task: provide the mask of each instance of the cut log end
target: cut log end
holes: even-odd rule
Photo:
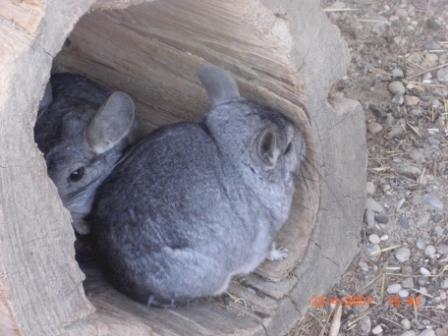
[[[60,0],[48,2],[36,0],[13,5],[17,17],[0,21],[0,37],[9,32],[16,37],[18,42],[9,41],[0,48],[0,67],[7,69],[0,82],[5,89],[0,95],[0,148],[5,149],[0,159],[0,285],[5,289],[0,299],[0,335],[11,335],[18,329],[24,335],[96,335],[100,333],[115,335],[244,335],[285,334],[295,324],[307,307],[312,295],[323,294],[346,268],[357,251],[365,187],[366,161],[363,114],[358,105],[338,97],[337,103],[327,104],[329,85],[344,74],[347,57],[346,47],[336,30],[328,23],[315,0],[303,0],[293,6],[286,1],[230,1],[162,0],[158,1],[122,0]],[[126,92],[135,99],[138,115],[147,130],[181,120],[198,120],[208,107],[206,95],[195,74],[204,63],[222,66],[234,75],[243,96],[278,109],[294,120],[305,136],[307,147],[306,160],[297,183],[297,190],[288,222],[279,234],[278,245],[289,249],[288,259],[278,262],[265,262],[254,274],[233,280],[228,293],[222,297],[204,300],[173,310],[150,309],[132,301],[111,288],[95,267],[84,267],[87,279],[82,286],[83,275],[74,259],[73,236],[68,214],[58,198],[56,190],[46,175],[44,161],[33,141],[32,132],[38,104],[50,72],[68,71],[78,73],[112,88]],[[30,21],[29,10],[41,13],[40,19]],[[22,25],[8,25],[14,19]],[[91,7],[101,9],[86,14]],[[278,16],[279,10],[289,15]]]

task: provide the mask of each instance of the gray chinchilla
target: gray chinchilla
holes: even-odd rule
[[[89,228],[83,218],[89,213],[96,190],[117,163],[127,145],[132,142],[136,134],[138,126],[135,118],[134,103],[128,95],[122,92],[112,92],[81,76],[67,73],[54,74],[47,85],[44,96],[40,103],[38,115],[34,130],[35,141],[45,157],[47,165],[48,174],[55,184],[65,207],[71,212],[74,229],[81,234],[89,233]]]
[[[266,257],[285,258],[287,253],[277,250],[270,254],[277,232],[287,220],[293,197],[295,177],[303,159],[305,148],[303,136],[290,120],[277,111],[242,98],[232,77],[225,71],[214,66],[206,66],[199,71],[199,78],[205,87],[212,104],[202,123],[180,123],[167,126],[148,135],[132,147],[100,188],[90,218],[97,252],[109,278],[118,289],[139,301],[157,305],[188,301],[195,298],[218,295],[226,291],[232,275],[251,273]]]

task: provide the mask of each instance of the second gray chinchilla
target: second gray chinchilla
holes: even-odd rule
[[[112,92],[81,76],[67,73],[54,74],[47,85],[44,96],[40,103],[38,115],[34,131],[35,141],[45,157],[48,174],[55,184],[65,207],[71,212],[74,230],[80,234],[87,234],[90,230],[83,218],[90,212],[96,190],[117,163],[126,147],[133,141],[136,135],[138,126],[136,121],[133,101],[127,94],[118,91]]]
[[[118,289],[139,301],[155,305],[164,305],[176,302],[183,302],[196,298],[219,295],[226,290],[232,275],[251,273],[266,257],[286,258],[285,250],[271,250],[277,233],[288,218],[295,188],[295,177],[303,159],[305,147],[302,135],[292,122],[277,111],[242,98],[235,82],[228,72],[214,66],[206,66],[199,71],[199,78],[205,87],[212,104],[202,123],[180,123],[167,126],[150,134],[134,145],[100,188],[91,214],[92,230],[98,254],[108,277]]]

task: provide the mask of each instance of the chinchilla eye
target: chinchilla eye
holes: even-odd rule
[[[287,146],[284,152],[285,156],[286,155],[290,152],[292,147],[292,143],[290,142]]]
[[[77,182],[81,180],[83,178],[85,171],[84,167],[81,167],[77,169],[70,174],[69,179],[72,182]]]

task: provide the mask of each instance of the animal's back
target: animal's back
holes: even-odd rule
[[[108,261],[110,273],[120,274],[117,285],[135,297],[141,289],[126,288],[126,283],[143,285],[148,278],[161,276],[164,281],[172,281],[174,277],[162,274],[179,271],[184,265],[175,265],[181,258],[207,259],[193,275],[199,277],[203,275],[223,284],[227,280],[221,271],[238,268],[238,260],[248,252],[245,242],[256,239],[257,225],[247,225],[247,218],[256,214],[235,211],[236,203],[244,204],[248,201],[244,187],[239,184],[238,175],[232,176],[232,169],[223,165],[216,145],[202,127],[197,124],[182,123],[162,129],[147,137],[133,147],[98,191],[97,200],[92,213],[93,232],[102,258]],[[183,254],[178,258],[166,255],[167,250]],[[210,295],[205,284],[200,290],[204,290],[206,295]],[[184,286],[183,280],[179,279],[178,287]],[[194,290],[189,287],[189,294],[194,297]],[[196,281],[185,276],[187,281]]]

